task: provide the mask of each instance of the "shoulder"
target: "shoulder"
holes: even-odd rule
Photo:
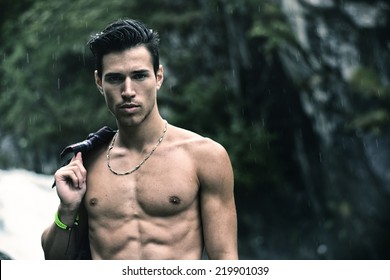
[[[207,180],[211,177],[232,176],[232,168],[229,156],[225,148],[219,143],[210,138],[204,137],[194,132],[173,126],[172,125],[171,131],[172,131],[169,142],[177,149],[181,149],[185,151],[192,160],[195,165],[198,175],[201,179],[203,178]]]
[[[196,158],[200,157],[201,159],[210,158],[208,159],[223,157],[228,157],[226,149],[219,143],[207,137],[202,136],[194,132],[181,128],[175,126],[171,126],[171,130],[172,132],[169,139],[169,143],[173,145],[184,149],[194,157]]]
[[[86,169],[89,170],[91,166],[95,164],[96,162],[101,160],[101,159],[106,157],[106,153],[110,142],[106,142],[108,143],[102,143],[101,145],[97,146],[92,150],[87,152],[83,155],[83,162]]]

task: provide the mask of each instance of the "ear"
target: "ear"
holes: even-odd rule
[[[104,93],[102,85],[102,81],[98,74],[97,70],[94,71],[95,81],[96,85],[100,93],[103,95]]]
[[[158,91],[161,87],[164,79],[163,71],[163,67],[164,66],[160,65],[158,70],[156,74],[156,79],[157,83],[156,87]]]

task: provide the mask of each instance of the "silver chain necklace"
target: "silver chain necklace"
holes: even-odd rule
[[[110,164],[110,153],[115,143],[115,141],[119,131],[117,131],[113,138],[111,143],[108,148],[106,156],[107,160],[107,164],[108,168],[113,174],[122,176],[124,175],[128,175],[136,171],[137,170],[149,159],[160,144],[162,142],[166,132],[168,123],[169,122],[165,121],[165,126],[162,134],[157,143],[154,147],[144,159],[137,165],[132,169],[128,171],[121,173],[114,170],[112,168]]]

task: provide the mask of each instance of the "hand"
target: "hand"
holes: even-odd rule
[[[78,209],[79,206],[86,191],[86,180],[87,172],[83,164],[81,152],[79,152],[72,158],[69,164],[57,170],[58,171],[54,174],[56,185],[57,193],[60,199],[62,205],[72,211]]]

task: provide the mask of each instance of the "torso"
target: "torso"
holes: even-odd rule
[[[138,170],[131,174],[123,176],[114,175],[107,167],[106,156],[107,146],[100,149],[86,165],[88,173],[87,180],[87,190],[84,200],[89,219],[89,235],[92,255],[92,259],[198,259],[202,257],[203,242],[201,221],[200,217],[199,192],[200,186],[197,174],[197,166],[193,154],[194,149],[206,140],[198,135],[170,126],[169,134],[151,157]],[[135,166],[140,160],[133,160],[128,157],[117,158],[113,155],[116,169],[128,170]]]

